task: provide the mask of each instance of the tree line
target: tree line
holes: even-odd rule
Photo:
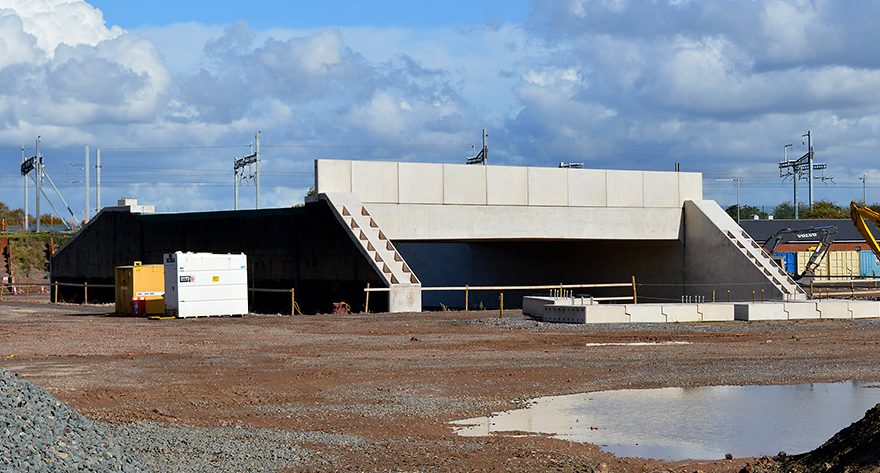
[[[812,209],[803,203],[799,203],[798,208],[798,219],[846,219],[850,218],[850,211],[848,206],[844,207],[829,201],[815,201]],[[761,219],[767,219],[771,214],[774,219],[794,219],[794,206],[789,200],[769,209],[748,205],[742,205],[739,210],[739,217],[741,220],[748,219],[753,219],[756,215]],[[737,219],[737,205],[732,205],[724,209],[732,218]],[[880,212],[880,204],[876,203],[868,206],[874,210]]]
[[[6,204],[0,201],[0,217],[4,221],[6,226],[23,226],[24,222],[24,216],[25,212],[22,208],[12,209]],[[45,224],[49,225],[61,222],[60,218],[51,214],[42,214],[40,220],[41,224]],[[28,214],[28,220],[29,224],[36,224],[36,218],[33,214]]]

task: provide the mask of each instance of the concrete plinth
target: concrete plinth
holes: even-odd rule
[[[543,318],[544,314],[544,307],[547,305],[551,305],[555,303],[555,299],[553,297],[545,296],[523,296],[522,310],[523,314],[538,318]]]
[[[849,309],[853,318],[880,318],[880,301],[849,301]]]
[[[713,322],[734,321],[734,304],[728,303],[707,303],[703,304],[698,304],[697,309],[703,322]]]
[[[820,315],[815,302],[810,301],[808,302],[787,302],[783,303],[783,308],[789,320],[800,320],[819,319]]]
[[[666,304],[662,306],[662,312],[666,317],[666,322],[697,322],[701,321],[701,316],[698,310],[698,304]]]
[[[784,304],[780,302],[765,302],[761,303],[749,303],[735,304],[734,311],[735,320],[740,321],[780,320],[787,320],[787,314],[784,309]]]
[[[849,303],[845,300],[824,300],[816,302],[817,311],[819,312],[821,319],[852,319],[852,314],[849,309]]]
[[[629,304],[625,306],[625,311],[630,318],[630,322],[641,323],[664,323],[667,321],[666,316],[662,311],[662,304]]]
[[[613,305],[597,304],[583,306],[585,309],[587,323],[621,323],[630,322],[630,318],[626,312],[624,305]]]
[[[421,312],[422,308],[421,293],[421,285],[394,285],[390,288],[389,295],[389,312]]]
[[[551,305],[547,305],[544,307],[543,318],[543,322],[558,323],[566,323],[583,324],[587,322],[586,311],[586,306],[573,306]]]

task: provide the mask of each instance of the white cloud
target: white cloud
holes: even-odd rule
[[[0,140],[8,147],[42,133],[45,142],[70,147],[70,159],[80,160],[82,144],[122,147],[171,147],[246,143],[261,129],[266,147],[266,202],[288,206],[288,196],[308,187],[313,157],[460,161],[484,126],[490,129],[493,162],[552,166],[560,161],[584,161],[595,167],[670,169],[675,161],[711,176],[756,169],[773,181],[781,144],[812,128],[817,137],[817,154],[845,171],[877,168],[870,161],[880,130],[880,35],[871,20],[880,14],[880,6],[869,2],[845,5],[828,0],[719,1],[536,0],[531,17],[521,25],[487,24],[429,29],[357,26],[252,31],[248,24],[212,25],[192,23],[157,26],[132,32],[106,24],[100,11],[79,0],[0,1]],[[209,148],[195,160],[188,152],[159,150],[125,158],[149,168],[180,171],[183,167],[215,166],[205,182],[177,194],[165,187],[120,187],[156,200],[162,208],[218,208],[230,205],[228,163],[245,149]],[[108,163],[121,158],[119,153],[109,153]],[[788,190],[768,187],[781,196]]]
[[[63,0],[0,0],[0,10],[7,10],[6,15],[10,12],[21,20],[24,31],[36,39],[36,46],[50,59],[54,56],[56,48],[60,45],[76,46],[81,45],[95,46],[100,42],[118,37],[124,33],[119,27],[107,28],[104,23],[103,16],[100,11],[81,1]]]

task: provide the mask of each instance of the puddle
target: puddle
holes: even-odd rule
[[[670,460],[723,458],[727,452],[739,457],[774,455],[781,451],[791,454],[802,453],[816,448],[841,429],[862,418],[867,410],[880,402],[880,386],[876,383],[840,382],[790,385],[748,386],[720,386],[609,391],[540,398],[530,401],[528,407],[471,419],[452,422],[457,433],[464,436],[480,436],[504,432],[540,434],[571,441],[595,444],[619,456],[653,458]]]

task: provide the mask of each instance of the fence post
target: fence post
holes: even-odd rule
[[[752,290],[753,301],[751,302],[755,303],[756,301],[756,291],[754,290]]]
[[[370,293],[369,288],[370,290],[370,283],[368,282],[366,286],[367,291],[365,291],[366,295],[365,296],[365,303],[364,310],[365,314],[369,314],[369,303]]]
[[[58,281],[55,281],[54,284],[54,303],[58,304],[58,292],[59,286]]]
[[[761,302],[764,302],[765,300],[765,290],[763,287],[761,290]]]
[[[88,285],[87,281],[85,282],[84,283],[84,304],[88,305]]]
[[[469,287],[467,284],[465,287],[465,312],[468,312],[469,310]]]
[[[504,312],[504,295],[502,291],[499,298],[500,304],[499,318],[503,318]]]
[[[716,291],[713,287],[712,294],[712,301],[713,303],[716,302]]]
[[[637,305],[637,294],[636,279],[634,275],[632,277],[633,303]]]
[[[293,288],[290,289],[291,301],[291,316],[295,316],[296,314],[295,290],[294,288]]]

